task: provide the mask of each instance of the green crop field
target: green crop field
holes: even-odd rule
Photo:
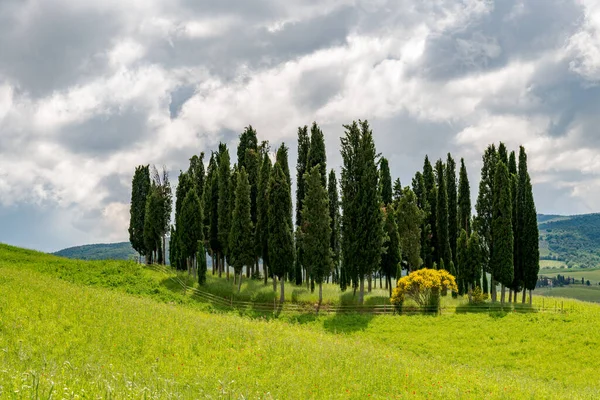
[[[575,285],[567,285],[569,286],[550,288],[540,288],[536,290],[537,294],[543,296],[570,298],[583,301],[600,303],[600,286],[596,285],[595,286]],[[555,300],[551,299],[548,305],[552,305]]]
[[[519,313],[505,312],[402,316],[292,314],[253,316],[217,310],[184,293],[165,275],[128,262],[89,262],[68,260],[0,245],[0,398],[256,398],[260,399],[367,398],[599,398],[600,388],[597,377],[600,361],[594,356],[600,348],[600,305],[564,300],[566,313]]]
[[[579,269],[573,270],[565,269],[563,270],[552,270],[551,272],[547,270],[539,272],[541,276],[542,275],[548,277],[556,277],[557,275],[561,275],[574,278],[577,281],[581,281],[582,277],[585,281],[590,280],[590,284],[597,285],[600,281],[600,269]]]

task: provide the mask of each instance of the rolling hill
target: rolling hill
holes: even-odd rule
[[[89,260],[137,260],[138,254],[131,246],[130,242],[121,242],[120,243],[92,244],[67,248],[53,253],[55,255],[72,259]]]

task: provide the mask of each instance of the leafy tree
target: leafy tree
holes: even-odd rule
[[[380,195],[384,205],[388,206],[388,205],[392,204],[392,182],[391,175],[389,167],[389,162],[385,157],[381,157],[380,162],[380,177],[379,181],[380,187]]]
[[[518,173],[515,152],[513,151],[510,153],[508,167],[511,193],[512,215],[512,225],[514,241],[513,242],[513,257],[514,275],[512,284],[509,286],[510,290],[509,301],[513,300],[511,294],[514,292],[514,301],[517,302],[517,293],[522,289],[523,283],[523,275],[521,265],[521,259],[519,253],[519,244],[518,219]]]
[[[128,230],[131,245],[141,256],[145,255],[146,245],[145,246],[144,232],[145,216],[147,197],[150,190],[150,177],[148,164],[136,167],[132,182],[132,190],[130,212],[130,222]]]
[[[447,187],[445,173],[445,168],[442,160],[438,160],[436,164],[437,186],[437,203],[436,207],[437,215],[436,219],[438,240],[437,246],[437,253],[440,265],[443,260],[445,265],[449,264],[452,258],[449,239],[448,212],[448,208]]]
[[[341,152],[343,160],[342,178],[341,182],[342,190],[342,206],[343,210],[342,237],[343,265],[352,280],[354,288],[359,287],[359,296],[358,303],[363,305],[364,297],[364,279],[372,274],[379,264],[383,240],[383,219],[378,188],[378,174],[376,162],[376,154],[372,131],[367,121],[359,121],[345,126],[345,135],[341,140]]]
[[[218,189],[217,212],[217,234],[219,245],[219,253],[221,260],[228,254],[229,234],[231,223],[230,194],[230,180],[231,169],[229,151],[224,143],[220,143],[218,157]],[[224,270],[224,262],[220,260],[219,267],[219,278]]]
[[[317,124],[314,121],[311,127],[310,146],[307,162],[307,172],[311,171],[314,167],[318,165],[321,176],[321,183],[324,188],[326,188],[326,177],[327,173],[326,160],[326,153],[323,133]]]
[[[341,228],[340,223],[341,218],[339,208],[339,196],[335,171],[332,169],[329,174],[328,185],[329,211],[331,235],[330,238],[330,247],[332,255],[334,279],[334,283],[339,283],[339,274],[340,252],[341,251],[340,244],[341,240],[340,233]]]
[[[442,270],[422,269],[409,274],[399,280],[397,286],[393,291],[390,303],[401,306],[407,296],[420,306],[430,308],[430,311],[438,312],[440,304],[440,296],[444,296],[447,291],[457,291],[457,286],[454,277],[446,271]]]
[[[529,290],[529,303],[532,303],[531,292],[535,288],[539,271],[539,232],[537,222],[537,215],[531,182],[527,168],[527,156],[524,148],[521,146],[519,156],[519,169],[518,206],[520,213],[518,218],[519,226],[519,251],[521,259],[521,268],[523,276],[523,283],[524,287],[523,298],[523,302],[525,302],[525,290]]]
[[[250,125],[244,129],[244,131],[240,134],[239,141],[237,152],[237,165],[240,170],[243,167],[247,169],[246,162],[246,150],[249,149],[258,150],[258,146],[257,133],[255,129]]]
[[[154,165],[152,171],[153,178],[152,179],[153,183],[156,187],[157,193],[160,198],[159,204],[160,208],[156,215],[157,221],[155,222],[157,231],[159,235],[158,252],[157,262],[160,264],[165,264],[165,258],[164,249],[166,249],[166,235],[170,228],[171,223],[172,203],[172,190],[169,179],[169,175],[167,169],[163,166],[161,175]]]
[[[424,260],[426,268],[432,268],[433,262],[439,262],[437,248],[439,244],[437,226],[438,228],[437,217],[437,190],[435,182],[435,177],[433,169],[427,155],[425,158],[423,170],[423,182],[424,184],[426,203],[428,207],[427,212],[427,223],[430,231],[425,246],[428,250]]]
[[[448,203],[448,231],[451,255],[452,260],[456,266],[458,260],[456,259],[458,234],[459,234],[458,227],[458,207],[457,200],[458,202],[456,173],[456,162],[448,152],[446,167],[446,180]]]
[[[162,230],[163,200],[158,187],[156,184],[152,183],[146,202],[144,229],[143,231],[144,235],[145,253],[149,263],[157,262],[156,253],[160,246],[162,235]]]
[[[267,285],[268,271],[268,195],[269,181],[272,167],[268,153],[266,151],[263,156],[258,185],[257,194],[257,223],[255,231],[256,239],[256,252],[259,254],[263,261],[264,284]]]
[[[423,212],[423,218],[421,226],[421,263],[424,263],[426,267],[432,263],[431,226],[429,224],[429,217],[430,209],[427,197],[427,191],[425,187],[424,178],[422,173],[418,171],[412,181],[413,193],[414,191],[419,209]]]
[[[510,181],[508,169],[504,162],[498,161],[494,178],[492,234],[493,242],[493,246],[491,255],[490,266],[492,271],[493,277],[499,281],[502,285],[501,302],[504,303],[505,297],[505,287],[512,284],[513,280],[513,260],[514,242],[512,227],[512,205],[510,189]]]
[[[176,190],[175,224],[174,236],[179,236],[182,231],[182,227],[185,221],[182,219],[181,214],[184,201],[188,192],[194,188],[194,184],[188,172],[180,172],[178,179],[178,184]],[[172,241],[174,245],[173,250],[174,256],[171,260],[171,265],[175,266],[176,269],[181,270],[185,270],[188,268],[187,261],[184,255],[184,251],[182,247],[182,241],[179,239],[173,239]]]
[[[230,175],[229,186],[229,215],[228,217],[231,222],[234,209],[236,198],[236,189],[238,185],[238,181],[239,173],[237,166],[234,165]],[[231,252],[228,252],[227,257],[226,257],[228,265],[232,265],[233,261],[232,262]],[[229,268],[227,274],[227,278],[229,278]],[[237,275],[234,275],[234,283],[235,281]],[[249,271],[247,274],[248,278],[250,276]]]
[[[236,276],[239,275],[238,288],[238,293],[241,288],[243,265],[249,266],[254,262],[255,254],[253,229],[251,217],[251,199],[250,186],[247,174],[243,166],[238,175],[235,200],[231,222],[231,228],[229,234],[229,247],[231,251],[231,260]]]
[[[205,241],[208,252],[212,255],[212,249],[209,240],[211,236],[210,230],[211,226],[212,210],[211,204],[212,198],[212,180],[214,175],[217,174],[217,162],[214,153],[212,153],[209,162],[205,179],[205,184],[202,201],[204,214],[204,219],[203,224]],[[214,259],[213,260],[213,275],[215,266]]]
[[[305,189],[304,175],[307,171],[308,155],[310,147],[310,139],[308,135],[308,128],[306,125],[303,127],[298,127],[298,156],[296,170],[297,170],[296,183],[296,226],[302,226],[302,203],[304,199],[306,190]]]
[[[418,206],[418,201],[414,192],[408,186],[404,190],[396,208],[396,219],[402,254],[403,259],[406,263],[407,269],[413,271],[419,268],[422,264],[422,260],[420,256],[421,252],[421,229],[422,223],[425,218],[425,214]]]
[[[458,294],[462,296],[467,288],[465,288],[465,281],[467,281],[466,277],[468,274],[469,266],[468,243],[469,240],[468,235],[465,229],[461,229],[461,232],[457,241],[457,276]]]
[[[471,295],[473,290],[478,286],[481,279],[482,271],[482,267],[484,260],[482,252],[480,239],[478,234],[475,231],[471,233],[467,246],[467,261],[465,274],[465,278],[468,285],[469,294]],[[487,280],[484,281],[484,286],[487,286]]]
[[[206,256],[206,252],[203,240],[198,240],[198,248],[196,258],[197,267],[198,275],[198,284],[203,285],[206,281],[207,263]]]
[[[484,257],[484,272],[492,273],[490,265],[490,257],[493,245],[492,230],[493,189],[494,185],[494,178],[498,156],[495,146],[492,143],[485,151],[483,157],[483,165],[481,171],[481,178],[479,186],[479,191],[476,206],[477,215],[475,219],[475,229],[478,233],[481,241]],[[495,300],[496,285],[492,274],[491,281],[491,286],[492,296]],[[484,286],[484,293],[488,293]]]
[[[286,274],[290,271],[294,264],[294,247],[291,218],[291,193],[287,178],[279,160],[275,164],[269,181],[268,228],[268,239],[269,265],[273,274],[275,287],[275,276],[279,277],[281,286],[280,297],[280,302],[283,303],[284,299],[284,284]]]
[[[304,262],[309,265],[316,284],[319,286],[319,304],[322,304],[322,284],[327,276],[331,273],[332,264],[330,244],[331,232],[329,211],[328,196],[326,189],[322,184],[320,166],[316,164],[304,177],[306,184],[306,196],[303,203],[302,217],[303,223],[303,239],[302,243],[304,252]]]
[[[259,152],[255,149],[250,148],[246,150],[246,155],[245,168],[247,173],[251,191],[251,215],[253,224],[255,227],[257,220],[257,189],[259,177],[259,172],[261,165],[261,161]]]
[[[194,258],[197,252],[198,246],[198,241],[203,240],[203,230],[202,228],[203,212],[200,200],[194,188],[187,193],[182,205],[181,214],[181,230],[179,234],[180,246],[182,252],[180,256],[187,261],[188,271],[191,271],[194,263]]]
[[[219,207],[219,186],[220,182],[219,177],[218,164],[217,168],[212,175],[211,186],[211,193],[209,205],[211,210],[210,215],[209,244],[213,255],[213,259],[216,263],[214,264],[213,270],[216,269],[221,276],[221,242],[218,235]]]
[[[384,229],[386,234],[383,246],[386,250],[381,257],[381,271],[386,279],[386,285],[389,289],[390,297],[392,292],[392,280],[399,276],[401,257],[401,253],[400,238],[396,221],[394,207],[390,204],[385,209],[385,222]]]
[[[205,156],[204,152],[201,152],[200,156],[195,155],[190,158],[190,164],[188,169],[188,173],[191,178],[198,196],[202,201],[203,197],[205,183],[205,179],[204,156]]]
[[[461,166],[459,176],[458,203],[458,229],[464,229],[469,236],[471,232],[471,199],[470,186],[467,171],[464,160],[461,157]]]
[[[400,179],[398,178],[394,181],[393,188],[392,202],[394,205],[394,207],[397,207],[399,201],[402,196],[403,192],[403,190]]]

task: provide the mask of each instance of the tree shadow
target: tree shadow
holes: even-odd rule
[[[528,304],[522,304],[506,303],[503,305],[500,303],[484,303],[482,304],[466,303],[456,307],[456,314],[473,313],[484,313],[488,314],[493,318],[503,318],[511,313],[535,313],[539,311]]]
[[[366,329],[371,321],[375,316],[371,313],[337,313],[324,320],[323,325],[324,329],[330,333],[338,334],[341,333],[351,333],[364,330]]]

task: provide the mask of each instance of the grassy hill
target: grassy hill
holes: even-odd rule
[[[137,259],[138,254],[131,246],[130,242],[121,242],[120,243],[92,244],[67,248],[53,253],[55,255],[72,259],[91,260],[132,260]]]
[[[600,325],[600,306],[565,300],[569,313],[467,313],[436,316],[317,315],[309,313],[253,315],[216,309],[173,284],[172,274],[148,269],[133,262],[69,260],[0,244],[0,398],[258,398],[262,399],[357,398],[599,398],[600,388],[597,378],[600,360],[592,355],[600,351],[600,341],[594,333]]]
[[[541,267],[546,268],[550,267],[590,268],[600,266],[600,214],[588,214],[573,216],[538,215],[538,224],[540,232],[540,245]]]

